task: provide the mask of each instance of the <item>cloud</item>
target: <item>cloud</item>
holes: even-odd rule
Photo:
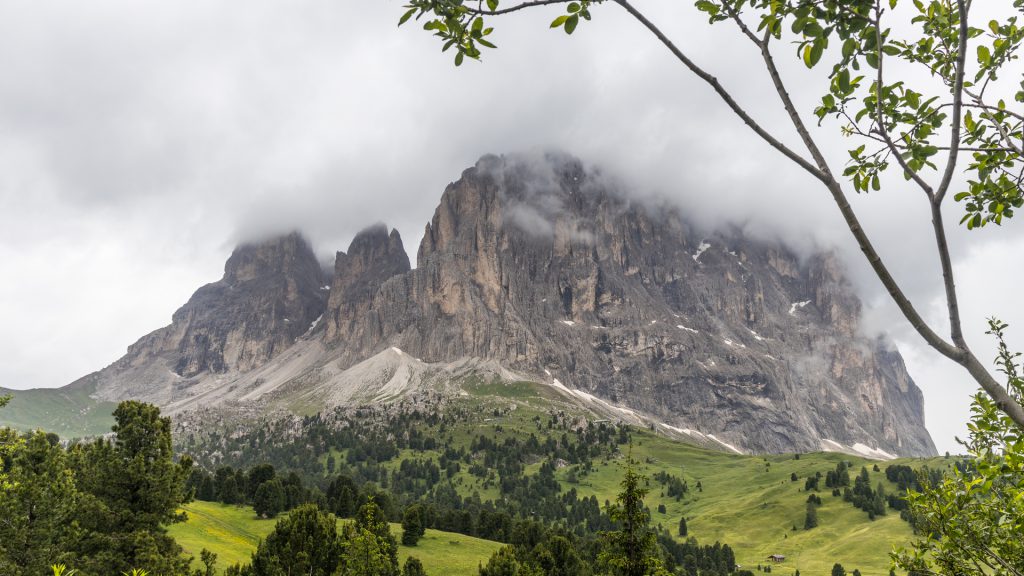
[[[399,228],[409,243],[417,242],[445,186],[484,154],[563,149],[601,168],[636,195],[670,199],[701,226],[736,223],[751,234],[780,239],[804,252],[833,248],[845,255],[874,327],[894,333],[911,362],[912,373],[933,380],[929,365],[949,367],[919,345],[882,294],[822,186],[755,137],[714,95],[635,22],[613,5],[596,6],[594,21],[580,26],[571,38],[545,25],[559,10],[541,10],[500,21],[494,39],[501,48],[456,69],[435,40],[415,26],[396,28],[401,2],[369,0],[272,2],[100,0],[86,4],[66,0],[43,3],[7,2],[0,9],[0,204],[0,274],[8,280],[0,290],[0,345],[10,353],[0,371],[0,385],[57,386],[117,358],[136,337],[167,322],[171,313],[199,284],[217,279],[230,248],[241,239],[301,228],[326,258],[366,225],[380,220]],[[750,45],[726,27],[709,28],[689,4],[641,4],[697,62],[710,68],[752,114],[800,149]],[[917,302],[933,303],[939,296],[926,207],[920,194],[897,178],[886,182],[886,192],[851,198],[885,258]],[[1024,316],[1012,292],[976,279],[992,276],[1012,287],[1019,276],[1000,256],[1020,248],[1021,234],[1011,229],[967,235],[955,227],[957,207],[947,213],[970,318],[997,311],[1012,323]],[[779,61],[801,110],[810,111],[823,88],[819,79],[784,54]],[[918,376],[927,393],[929,420],[942,447],[948,412],[930,410],[949,396]],[[837,166],[844,161],[846,144],[829,124],[814,131],[834,143],[825,152]],[[530,204],[515,219],[543,229],[549,212]],[[973,320],[969,330],[984,351],[983,325]],[[927,316],[941,321],[941,310],[928,306]]]

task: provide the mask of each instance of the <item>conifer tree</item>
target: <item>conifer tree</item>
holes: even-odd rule
[[[414,504],[407,508],[404,515],[402,525],[402,544],[406,546],[415,546],[420,538],[425,534],[425,529],[423,519],[423,508],[418,504]]]
[[[608,514],[620,529],[602,534],[604,546],[598,557],[598,563],[616,576],[643,576],[667,574],[662,562],[655,532],[649,527],[650,515],[644,504],[644,498],[648,491],[641,487],[645,479],[633,470],[633,461],[629,461],[622,483],[622,489],[614,504],[609,507]]]

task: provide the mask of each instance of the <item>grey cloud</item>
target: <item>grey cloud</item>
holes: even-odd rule
[[[367,224],[380,220],[399,228],[412,253],[444,187],[483,154],[563,149],[598,167],[637,197],[669,198],[702,227],[738,224],[749,234],[783,240],[803,252],[834,248],[845,255],[874,328],[894,334],[926,391],[929,410],[972,386],[930,366],[955,370],[918,345],[880,290],[821,186],[757,139],[711,92],[615,6],[604,5],[570,38],[545,26],[555,8],[499,22],[495,40],[502,48],[456,70],[435,40],[419,29],[396,29],[401,2],[366,0],[274,2],[103,0],[86,4],[67,0],[43,3],[8,2],[0,5],[0,245],[0,276],[16,279],[0,289],[0,345],[10,353],[0,372],[0,385],[57,386],[115,359],[134,338],[162,324],[195,287],[218,277],[230,248],[241,239],[301,228],[326,259]],[[942,319],[928,220],[920,195],[896,177],[882,193],[852,199],[888,262],[930,318]],[[796,148],[800,144],[788,128],[750,46],[727,28],[711,28],[686,3],[644,5],[698,62],[714,70],[747,108]],[[996,232],[953,233],[972,341],[986,351],[982,318],[995,311],[1014,324],[1024,313],[1007,289],[1019,276],[1000,256],[1022,248],[1020,225]],[[824,86],[790,57],[779,57],[801,109],[809,112]],[[947,421],[963,421],[962,403],[928,412],[939,446],[949,446]],[[845,142],[835,140],[836,126],[827,124],[817,132],[837,143],[825,151],[838,166],[845,157]],[[552,208],[531,205],[518,217],[542,227]],[[989,276],[996,267],[998,287],[974,279]],[[950,207],[949,228],[955,228],[957,207]]]

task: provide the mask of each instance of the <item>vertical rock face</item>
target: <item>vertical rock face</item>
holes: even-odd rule
[[[329,300],[327,305],[328,315],[326,333],[327,342],[335,345],[357,340],[365,346],[381,339],[380,323],[365,321],[374,317],[370,309],[374,302],[374,297],[385,281],[410,271],[410,264],[397,229],[390,232],[382,223],[358,233],[351,243],[348,252],[337,252]]]
[[[710,432],[730,444],[757,451],[815,450],[834,442],[849,446],[860,444],[897,454],[931,454],[935,451],[923,424],[922,399],[895,351],[859,335],[860,304],[846,283],[834,255],[819,255],[804,263],[784,248],[754,241],[734,232],[700,236],[674,208],[633,203],[573,159],[549,157],[542,162],[485,157],[446,190],[419,247],[417,269],[385,279],[370,300],[355,307],[344,333],[362,335],[345,342],[342,357],[354,362],[394,345],[430,363],[469,357],[494,359],[518,371],[556,378],[562,383],[628,409],[641,410],[673,426]]]
[[[413,270],[398,233],[378,224],[357,235],[346,252],[337,253],[332,279],[325,280],[311,248],[297,234],[237,249],[228,261],[223,279],[200,289],[173,317],[172,324],[139,340],[118,363],[81,380],[102,399],[139,398],[179,407],[204,401],[257,400],[276,390],[277,397],[335,385],[334,376],[395,346],[423,365],[479,358],[627,414],[640,412],[682,433],[712,435],[722,443],[758,453],[858,447],[902,455],[927,455],[936,452],[923,423],[922,398],[894,348],[860,334],[860,306],[834,256],[823,253],[803,260],[781,245],[747,238],[736,229],[702,234],[671,206],[631,201],[614,185],[570,157],[505,158],[487,156],[447,187],[420,243]],[[323,398],[357,396],[324,393]]]
[[[236,249],[227,261],[223,279],[199,288],[188,302],[174,313],[171,325],[146,336],[130,347],[126,356],[118,362],[122,365],[143,365],[157,358],[171,359],[170,370],[179,377],[189,378],[202,373],[220,373],[250,370],[263,364],[292,345],[324,311],[325,303],[321,268],[308,243],[297,233],[260,243],[244,245]]]

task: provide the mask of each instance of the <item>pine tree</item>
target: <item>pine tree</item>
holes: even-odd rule
[[[479,576],[541,576],[518,560],[513,546],[505,546],[501,548],[490,557],[487,564],[479,567]]]
[[[645,478],[633,471],[633,461],[629,461],[622,484],[622,489],[615,503],[608,510],[609,517],[619,526],[619,530],[602,534],[605,545],[598,558],[598,563],[617,576],[643,576],[667,574],[662,564],[655,532],[649,528],[650,516],[643,502],[648,490],[641,487]]]
[[[342,550],[339,569],[334,576],[378,576],[399,575],[397,558],[391,559],[387,542],[376,534],[367,529],[360,527],[358,523],[349,523],[343,527],[341,536]]]
[[[686,537],[688,534],[688,530],[686,521],[685,517],[680,518],[678,532],[680,537]]]
[[[817,507],[813,502],[808,502],[806,508],[806,513],[804,527],[805,530],[809,530],[818,526]]]
[[[407,508],[404,515],[402,525],[402,544],[406,546],[415,546],[420,538],[424,535],[425,529],[423,519],[423,508],[418,504],[414,504]]]
[[[284,488],[279,480],[275,478],[260,484],[253,498],[253,508],[257,515],[268,518],[272,518],[284,510],[286,502]]]
[[[65,561],[71,535],[70,525],[80,497],[67,464],[64,450],[40,431],[25,438],[18,438],[14,430],[4,429],[0,431],[0,442],[8,443],[12,448],[9,460],[0,453],[0,474],[5,467],[10,469],[6,487],[0,487],[0,574],[15,576],[32,576],[46,572],[51,564]]]
[[[90,534],[78,542],[79,569],[84,573],[120,573],[144,566],[153,574],[178,574],[186,571],[188,562],[177,543],[167,533],[166,525],[185,519],[178,509],[186,500],[185,484],[193,464],[187,456],[175,463],[173,455],[170,418],[162,417],[157,406],[134,401],[121,402],[114,412],[113,441],[101,439],[91,444],[77,447],[71,453],[72,468],[84,497],[77,510],[79,526]]]
[[[426,576],[426,573],[420,560],[414,557],[408,557],[402,569],[402,576]]]
[[[382,550],[388,559],[387,570],[373,576],[397,576],[399,572],[399,566],[397,552],[397,543],[390,531],[390,526],[381,507],[372,499],[357,510],[354,526],[359,529],[366,531],[380,540]]]
[[[832,567],[831,576],[846,576],[846,572],[844,568],[841,564],[837,563]]]
[[[261,542],[253,555],[250,566],[244,567],[241,572],[244,576],[278,576],[282,574],[301,574],[305,576],[333,576],[338,569],[343,552],[342,542],[338,533],[336,516],[322,511],[314,505],[302,505],[277,522],[274,530]]]

